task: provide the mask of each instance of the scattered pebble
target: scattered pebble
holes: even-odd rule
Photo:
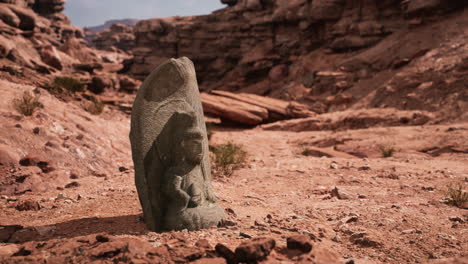
[[[70,183],[66,185],[65,184],[65,188],[75,188],[80,186],[81,185],[77,182],[75,181]]]

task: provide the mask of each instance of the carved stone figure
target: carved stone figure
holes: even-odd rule
[[[173,59],[163,64],[152,72],[144,82],[137,94],[132,110],[130,138],[132,147],[132,154],[135,167],[135,180],[147,227],[152,231],[179,230],[185,229],[196,230],[218,225],[224,219],[224,210],[215,203],[216,199],[211,186],[211,176],[206,127],[193,63],[186,57],[178,59]]]

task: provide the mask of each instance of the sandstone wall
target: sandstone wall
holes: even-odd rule
[[[253,92],[260,94],[265,94],[278,89],[292,79],[298,80],[308,74],[306,67],[294,67],[301,57],[321,47],[329,48],[331,52],[345,52],[361,49],[374,45],[394,31],[408,27],[412,16],[429,8],[434,14],[453,7],[457,1],[437,1],[353,0],[240,0],[228,1],[230,6],[206,16],[192,17],[177,17],[139,21],[135,28],[136,44],[134,51],[135,58],[130,73],[141,80],[153,69],[167,59],[173,57],[187,56],[195,62],[202,89],[206,90],[217,89]]]

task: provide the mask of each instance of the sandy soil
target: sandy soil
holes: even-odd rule
[[[285,245],[286,238],[295,234],[308,234],[314,241],[314,245],[337,253],[347,261],[353,260],[357,263],[424,263],[428,260],[455,257],[468,257],[468,211],[440,202],[446,195],[447,185],[458,183],[468,186],[468,155],[464,152],[468,139],[468,123],[451,125],[381,128],[335,132],[329,131],[293,133],[264,131],[260,129],[246,130],[234,130],[222,129],[215,131],[211,144],[218,144],[231,141],[243,146],[249,155],[248,163],[229,178],[217,178],[213,184],[222,204],[226,209],[235,226],[192,232],[174,232],[159,234],[146,231],[140,217],[141,211],[133,181],[133,170],[129,170],[104,177],[85,175],[75,180],[80,186],[41,193],[29,193],[19,196],[2,196],[0,225],[22,225],[26,228],[15,233],[9,242],[32,243],[58,241],[55,247],[83,236],[105,233],[123,238],[136,238],[150,243],[154,247],[174,243],[174,237],[183,236],[185,244],[194,245],[199,239],[207,239],[211,245],[222,243],[233,249],[251,237],[274,237],[280,247]],[[336,153],[359,153],[369,158],[312,157],[300,154],[307,146],[328,149],[335,148]],[[38,211],[17,211],[14,206],[26,200],[37,201],[43,207]],[[397,150],[392,158],[380,158],[379,145],[392,146]],[[434,153],[434,148],[442,148],[449,145],[453,147]],[[277,255],[274,251],[268,261],[274,260]],[[338,193],[330,192],[334,187],[338,187]],[[432,154],[420,152],[430,149]]]

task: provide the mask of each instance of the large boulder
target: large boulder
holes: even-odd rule
[[[103,93],[105,90],[110,89],[114,87],[114,83],[113,83],[112,79],[105,76],[94,76],[91,81],[91,83],[92,84],[88,85],[88,90],[89,90],[94,93],[97,94]]]
[[[119,81],[120,85],[120,90],[124,92],[131,93],[132,93],[136,92],[139,88],[141,86],[142,82],[138,80],[136,80],[127,76],[122,76]]]
[[[18,26],[21,30],[30,31],[34,30],[36,26],[37,16],[33,11],[27,8],[23,8],[16,6],[11,6],[10,8],[13,13],[20,19],[20,23]]]
[[[20,24],[21,20],[20,19],[9,7],[5,5],[1,5],[0,8],[0,20],[1,20],[6,24],[13,27],[18,28]]]
[[[43,62],[46,64],[59,70],[63,70],[63,66],[61,58],[57,50],[54,46],[50,45],[43,47],[40,53]]]
[[[40,14],[44,15],[48,15],[61,12],[64,10],[65,6],[65,0],[35,0],[34,6],[33,7],[34,11]]]

